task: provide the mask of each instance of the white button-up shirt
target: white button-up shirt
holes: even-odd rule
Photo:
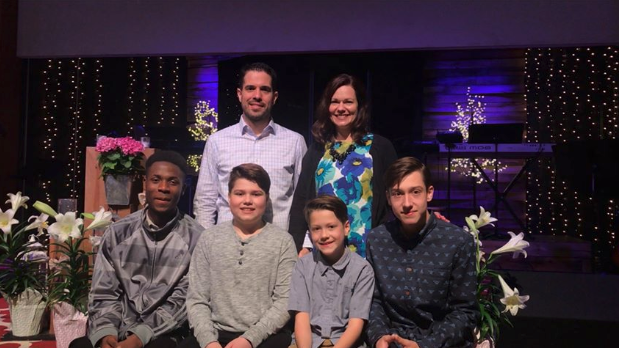
[[[252,130],[241,117],[240,122],[217,132],[211,135],[206,143],[199,172],[199,176],[194,199],[194,213],[198,222],[206,228],[220,222],[232,220],[228,199],[228,182],[232,168],[244,163],[254,163],[262,166],[268,172],[271,182],[270,197],[264,217],[265,221],[270,222],[287,231],[289,222],[289,214],[294,192],[301,170],[302,159],[307,149],[303,136],[271,121],[259,136],[255,135]]]

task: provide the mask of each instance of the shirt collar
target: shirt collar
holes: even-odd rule
[[[241,135],[249,134],[253,136],[256,136],[253,132],[251,128],[248,126],[243,117],[242,115],[240,118],[239,126],[239,130]],[[261,138],[267,135],[271,134],[276,135],[276,126],[271,117],[271,119],[259,137]]]
[[[330,268],[334,269],[336,271],[341,271],[345,270],[350,261],[351,257],[351,253],[350,248],[346,247],[342,256],[336,263],[332,265],[328,265],[328,264],[324,259],[318,250],[316,258],[318,262],[317,265],[320,275],[324,275],[326,271]]]
[[[430,212],[430,216],[423,229],[413,236],[408,238],[401,229],[400,221],[396,219],[392,222],[395,226],[395,232],[393,236],[394,240],[403,246],[407,248],[412,248],[423,240],[428,233],[434,229],[437,224],[437,220],[434,214]]]

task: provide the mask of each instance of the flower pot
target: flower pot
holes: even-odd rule
[[[25,337],[39,335],[41,328],[41,320],[45,310],[46,304],[40,292],[32,289],[28,289],[17,296],[12,296],[7,298],[9,305],[11,324],[11,328],[13,336],[20,337]]]
[[[57,348],[68,348],[70,343],[77,338],[85,336],[87,325],[87,316],[82,313],[70,304],[66,302],[58,302],[53,307],[53,323]]]
[[[131,192],[132,185],[134,176],[128,175],[118,175],[114,176],[110,175],[106,175],[104,179],[105,179],[105,188],[106,198],[108,205],[119,205],[126,206],[130,204]]]

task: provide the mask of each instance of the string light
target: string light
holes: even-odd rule
[[[617,70],[619,63],[617,46],[604,47],[528,49],[525,58],[525,77],[527,116],[527,140],[534,142],[549,142],[559,144],[576,141],[593,141],[617,138],[619,117],[617,81],[619,77]],[[591,241],[595,258],[603,262],[611,248],[617,245],[616,231],[617,225],[617,204],[611,199],[596,198],[592,194],[574,191],[555,171],[553,163],[547,159],[538,159],[535,164],[536,169],[528,172],[527,209],[527,220],[531,230],[546,234],[575,236]]]

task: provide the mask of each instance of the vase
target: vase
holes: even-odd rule
[[[46,304],[41,293],[32,289],[26,289],[25,291],[16,296],[10,296],[6,297],[9,307],[12,334],[16,337],[26,337],[38,335],[41,330],[41,320],[45,311]]]
[[[105,188],[106,200],[109,205],[119,205],[126,206],[130,204],[131,192],[132,185],[134,176],[130,175],[105,175]]]
[[[87,321],[88,317],[67,302],[58,302],[53,307],[53,323],[56,342],[56,348],[68,348],[70,343],[75,339],[86,335]]]

